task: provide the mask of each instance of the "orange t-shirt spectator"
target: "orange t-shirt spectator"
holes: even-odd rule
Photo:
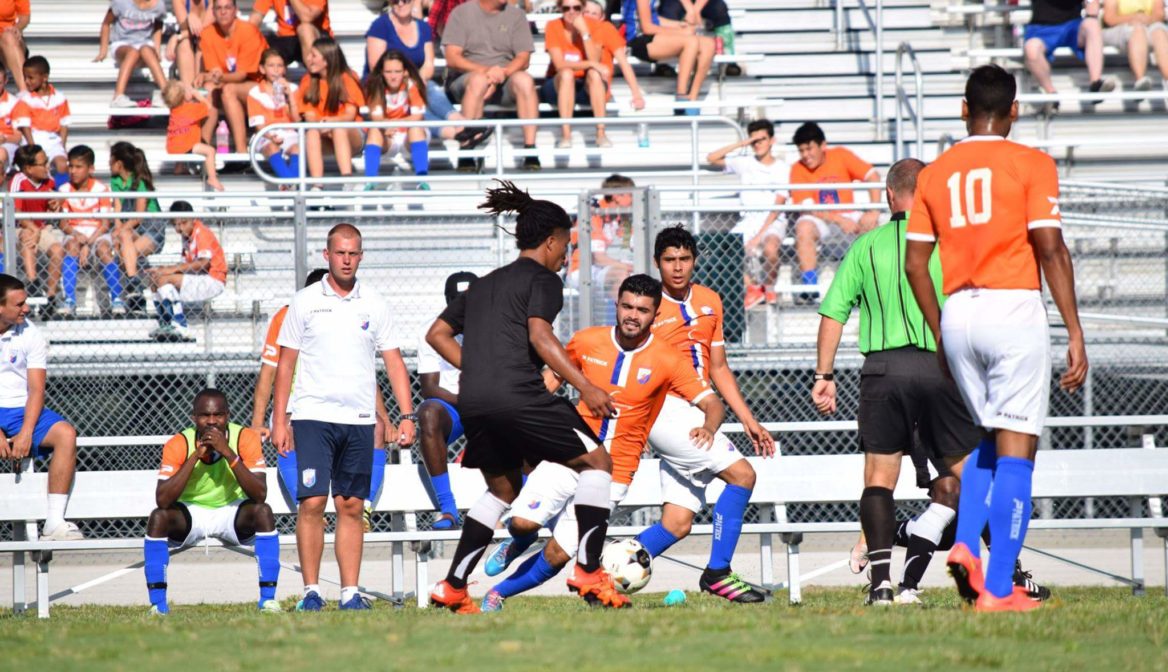
[[[239,72],[246,73],[248,79],[258,81],[262,78],[259,72],[260,56],[268,46],[264,37],[256,27],[244,21],[236,20],[229,33],[223,35],[217,25],[210,25],[201,32],[200,39],[204,70],[208,72],[218,70],[226,74]]]
[[[20,16],[31,16],[30,0],[0,0],[0,31],[16,25]]]
[[[849,183],[855,181],[864,181],[874,167],[846,148],[842,147],[827,147],[823,161],[815,170],[810,170],[801,162],[795,162],[790,169],[790,180],[792,184],[831,183]],[[791,190],[794,203],[845,204],[854,202],[853,192],[849,190],[823,189],[819,190],[805,189]]]
[[[296,36],[300,20],[293,8],[290,0],[257,0],[253,8],[253,16],[258,15],[261,19],[270,11],[275,12],[277,23],[277,36],[284,37]],[[301,0],[305,5],[321,12],[312,23],[323,34],[332,35],[331,25],[329,17],[328,0]]]
[[[319,121],[336,116],[343,107],[352,106],[359,111],[366,103],[361,85],[355,74],[351,72],[346,72],[343,77],[345,90],[340,99],[340,106],[336,109],[329,111],[327,107],[329,89],[327,78],[321,77],[319,83],[319,102],[314,105],[307,102],[305,97],[312,78],[308,73],[303,77],[295,93],[298,109],[303,116],[311,111]]]
[[[183,154],[190,153],[196,144],[201,141],[201,128],[204,121],[209,115],[209,110],[206,103],[196,100],[192,100],[181,104],[171,110],[170,118],[168,124],[166,149],[169,154]]]
[[[227,267],[223,250],[218,240],[214,235],[200,220],[196,220],[188,236],[184,236],[183,257],[185,262],[191,263],[201,259],[210,259],[210,265],[206,272],[213,278],[221,283],[225,283],[227,276]]]
[[[626,46],[625,40],[611,23],[584,17],[591,38],[601,49],[600,63],[606,70],[606,81],[611,84],[613,73],[613,61],[615,52]],[[556,19],[546,24],[545,48],[549,51],[554,48],[560,49],[566,62],[579,62],[587,59],[584,43],[580,36],[576,35],[574,40],[569,38],[563,19]],[[554,64],[549,62],[546,75],[549,79],[557,73]],[[577,70],[574,77],[581,78],[585,76],[585,70]]]

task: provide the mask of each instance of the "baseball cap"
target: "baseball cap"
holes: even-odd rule
[[[479,277],[471,272],[461,271],[452,274],[446,279],[445,288],[445,297],[447,304],[451,303],[458,295],[466,291],[472,282]]]

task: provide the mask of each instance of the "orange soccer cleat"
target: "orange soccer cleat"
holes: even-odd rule
[[[1043,603],[1030,598],[1028,591],[1025,587],[1014,586],[1008,596],[1000,598],[987,591],[982,591],[975,604],[975,611],[980,613],[1003,612],[1023,612],[1041,608]]]
[[[577,563],[566,582],[570,590],[577,593],[591,605],[609,608],[624,608],[631,607],[631,603],[628,597],[617,592],[610,576],[601,567],[592,572],[586,571]]]
[[[430,601],[432,605],[446,608],[458,614],[476,614],[481,612],[480,607],[470,597],[466,588],[456,589],[445,580],[436,583],[430,594]]]
[[[975,603],[984,592],[984,576],[980,558],[974,557],[969,548],[963,543],[958,542],[954,544],[947,558],[947,564],[956,584],[957,589],[962,598],[969,603]]]

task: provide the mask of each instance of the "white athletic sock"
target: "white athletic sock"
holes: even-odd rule
[[[906,530],[910,536],[918,536],[929,541],[934,545],[938,543],[945,529],[956,516],[956,510],[933,501],[929,507],[916,518],[908,523]]]
[[[47,498],[47,503],[48,513],[43,528],[44,533],[49,534],[64,522],[64,515],[69,496],[68,494],[54,494],[50,493]]]
[[[307,597],[309,593],[315,592],[318,595],[320,595],[320,588],[319,584],[309,584],[304,586],[304,596]]]
[[[357,596],[359,592],[357,586],[351,586],[349,587],[342,587],[340,600],[342,604],[346,603],[354,597]]]

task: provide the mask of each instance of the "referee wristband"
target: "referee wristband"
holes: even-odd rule
[[[814,381],[834,381],[834,372],[822,373],[816,372],[814,375]]]

